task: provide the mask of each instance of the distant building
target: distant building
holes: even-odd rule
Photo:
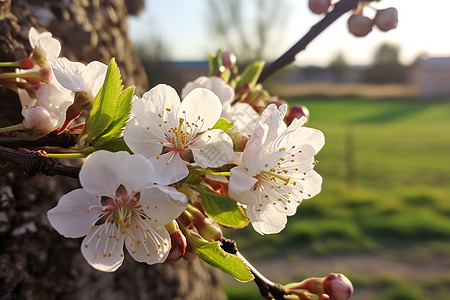
[[[417,86],[419,95],[421,97],[431,97],[446,96],[450,95],[450,57],[433,57],[429,58],[419,58],[414,64],[411,71],[411,82]]]

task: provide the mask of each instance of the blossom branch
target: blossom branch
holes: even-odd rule
[[[35,140],[28,140],[24,139],[16,132],[0,134],[0,145],[4,147],[13,148],[19,147],[28,148],[37,147],[54,146],[64,148],[68,148],[75,145],[77,136],[66,131],[57,135],[52,133]]]
[[[254,276],[254,281],[257,285],[259,289],[262,296],[267,299],[283,300],[286,293],[284,289],[281,284],[275,283],[268,279],[263,275],[252,265],[248,261],[238,250],[235,241],[223,238],[219,241],[221,241],[223,250],[231,254],[234,254],[242,260],[247,266],[251,272]]]
[[[26,152],[15,150],[0,146],[0,162],[9,162],[17,164],[23,169],[26,174],[30,176],[34,176],[40,173],[49,176],[61,175],[67,177],[78,178],[80,168],[76,167],[67,166],[57,162],[52,159],[39,154],[39,152]]]
[[[359,0],[341,0],[335,4],[333,9],[323,17],[320,21],[310,28],[310,30],[293,46],[269,66],[263,70],[259,78],[258,82],[261,83],[278,71],[284,67],[290,64],[295,61],[295,56],[300,52],[304,50],[308,44],[324,31],[329,26],[340,17],[347,12],[358,7]]]

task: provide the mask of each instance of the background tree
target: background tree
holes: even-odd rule
[[[267,59],[269,55],[268,50],[268,45],[276,45],[276,39],[280,37],[282,31],[278,30],[283,26],[287,19],[287,6],[284,0],[275,1],[267,0],[241,1],[237,0],[208,0],[209,5],[207,22],[211,25],[211,35],[227,50],[234,52],[238,59],[238,64],[244,64],[257,59]],[[254,13],[251,18],[245,19],[243,12],[252,10]]]
[[[400,46],[388,43],[382,43],[377,49],[374,55],[373,60],[371,64],[363,74],[364,81],[372,83],[377,83],[381,84],[388,83],[404,83],[406,79],[406,72],[407,68],[401,63],[399,59],[400,51]]]
[[[193,299],[225,299],[219,287],[216,270],[208,266],[198,259],[191,263],[184,261],[174,264],[163,264],[151,266],[137,263],[128,256],[120,270],[114,273],[104,273],[95,270],[85,262],[80,253],[80,239],[67,239],[57,233],[50,225],[46,217],[46,212],[55,205],[61,195],[79,186],[78,180],[59,176],[54,178],[38,175],[31,178],[15,167],[0,161],[0,299]],[[143,0],[60,1],[56,0],[8,0],[0,2],[0,60],[11,61],[27,56],[31,49],[28,40],[29,27],[33,26],[41,30],[47,29],[62,41],[63,55],[73,60],[84,61],[98,60],[107,63],[112,56],[117,58],[126,86],[134,83],[140,92],[148,90],[146,76],[127,36],[127,11],[137,13],[137,8],[142,7]],[[21,122],[21,108],[17,94],[0,89],[0,127]],[[66,161],[65,164],[78,162]]]

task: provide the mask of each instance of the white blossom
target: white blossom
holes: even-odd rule
[[[287,217],[295,214],[297,207],[303,199],[308,199],[320,192],[322,180],[321,176],[313,170],[315,163],[314,157],[324,144],[324,135],[318,130],[301,126],[306,122],[306,118],[295,119],[288,128],[282,121],[286,110],[285,105],[278,108],[272,103],[263,113],[261,121],[249,139],[242,155],[242,164],[230,170],[229,192],[231,197],[246,206],[248,216],[254,229],[261,234],[278,233],[286,226]]]
[[[250,135],[254,130],[259,119],[259,114],[247,103],[239,102],[232,104],[235,94],[233,89],[219,77],[209,77],[201,76],[194,81],[188,82],[182,90],[182,97],[184,97],[191,91],[196,88],[207,88],[216,94],[222,102],[222,117],[227,119],[235,124],[238,129]]]
[[[64,195],[60,200],[57,206],[48,212],[49,221],[58,232],[66,237],[75,238],[85,236],[81,246],[81,252],[90,265],[99,270],[109,272],[115,271],[122,263],[124,258],[123,249],[124,244],[130,254],[135,260],[149,264],[160,263],[164,262],[169,253],[170,247],[170,236],[164,225],[169,223],[180,215],[187,206],[187,197],[172,187],[154,185],[155,173],[151,163],[141,155],[131,155],[126,152],[111,152],[100,150],[90,155],[83,164],[79,175],[82,188],[74,190]]]
[[[141,99],[135,96],[132,113],[133,117],[127,125],[124,134],[125,141],[133,152],[141,154],[150,159],[158,174],[155,182],[163,184],[171,184],[184,178],[190,173],[183,158],[192,154],[195,162],[203,168],[222,166],[230,160],[234,154],[231,138],[223,131],[219,129],[211,129],[219,119],[222,109],[219,98],[212,91],[202,88],[194,89],[181,102],[176,92],[172,87],[165,85],[158,85],[143,95]]]

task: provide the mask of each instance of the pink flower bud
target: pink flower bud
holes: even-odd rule
[[[188,261],[190,262],[197,258],[197,256],[191,245],[188,243],[185,254],[184,254],[183,258]]]
[[[35,63],[29,58],[23,58],[17,61],[19,69],[32,69],[35,65]]]
[[[322,285],[324,278],[311,277],[306,279],[301,282],[297,283],[293,283],[289,284],[284,287],[287,293],[297,295],[301,293],[304,293],[305,290],[309,292],[310,293],[317,295],[322,295],[324,292]]]
[[[382,31],[388,31],[397,27],[398,21],[398,12],[396,8],[392,7],[380,10],[377,11],[374,21],[375,25]]]
[[[363,37],[365,36],[372,31],[373,24],[373,20],[367,17],[360,14],[353,14],[348,20],[348,28],[350,32],[351,33],[357,37]]]
[[[309,0],[309,2],[308,4],[310,9],[313,13],[320,14],[326,13],[331,5],[331,0]]]
[[[324,279],[322,284],[324,292],[329,295],[331,300],[346,300],[350,298],[353,292],[353,286],[351,282],[347,277],[342,274],[331,273]]]
[[[286,122],[288,126],[290,125],[295,118],[300,118],[303,116],[307,118],[305,119],[309,119],[309,115],[310,115],[308,108],[302,105],[296,106],[298,105],[291,107],[285,117]]]
[[[39,69],[38,73],[42,82],[48,83],[49,82],[53,79],[53,75],[52,70],[50,67],[44,67]]]
[[[25,128],[33,131],[40,134],[46,134],[56,129],[58,124],[58,119],[54,112],[49,110],[42,106],[25,106],[22,110],[22,114],[24,118],[22,123]]]
[[[171,240],[171,248],[168,256],[166,260],[166,262],[176,262],[184,256],[186,251],[187,245],[186,239],[184,235],[181,233],[182,232],[178,230],[170,234]]]
[[[273,96],[272,98],[271,96],[270,102],[275,104],[277,107],[278,108],[282,105],[287,104],[287,102],[278,98],[277,96]]]
[[[221,55],[222,62],[223,66],[227,69],[231,69],[236,63],[237,59],[235,55],[231,52],[222,52]]]

